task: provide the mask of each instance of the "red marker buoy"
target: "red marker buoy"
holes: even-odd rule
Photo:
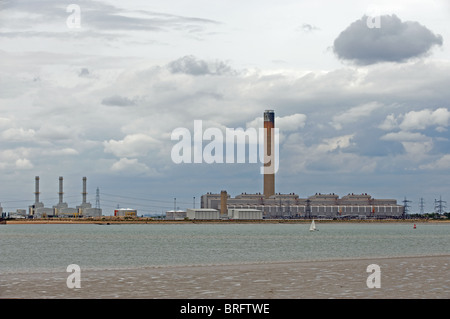
[[[416,229],[416,225],[415,223],[413,228]]]

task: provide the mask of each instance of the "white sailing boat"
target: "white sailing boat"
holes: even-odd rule
[[[309,229],[311,231],[318,231],[318,230],[315,225],[314,219],[313,219]]]

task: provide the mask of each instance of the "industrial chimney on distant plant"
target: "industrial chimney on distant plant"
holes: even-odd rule
[[[266,110],[264,113],[264,185],[263,190],[265,198],[269,198],[271,196],[275,194],[275,143],[275,118],[273,110]]]

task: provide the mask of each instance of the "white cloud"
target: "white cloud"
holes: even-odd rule
[[[32,150],[30,148],[22,147],[16,147],[18,148],[0,150],[0,160],[7,163],[15,163],[17,160],[30,157],[30,154],[32,154]]]
[[[12,121],[12,120],[8,118],[0,117],[0,128],[4,128],[10,126]]]
[[[340,136],[332,138],[324,139],[322,144],[317,145],[317,149],[320,153],[324,153],[332,151],[339,149],[343,149],[348,147],[352,145],[351,140],[352,139],[354,135],[352,134],[350,135]]]
[[[296,131],[304,127],[306,123],[307,117],[305,114],[300,114],[296,113],[298,114],[294,114],[282,117],[276,117],[275,121],[276,125],[280,130],[281,131],[285,131],[289,132]]]
[[[439,108],[433,111],[429,109],[425,109],[420,111],[412,111],[405,114],[403,120],[399,126],[403,130],[423,130],[431,126],[436,126],[438,130],[441,130],[449,125],[450,121],[450,112],[445,108]]]
[[[350,124],[358,121],[363,118],[371,116],[372,112],[382,107],[383,105],[377,102],[371,102],[351,108],[343,113],[334,116],[331,124],[335,129],[340,130],[344,127]]]
[[[294,173],[304,174],[308,172],[315,172],[319,171],[328,172],[333,172],[334,174],[349,173],[372,173],[378,166],[377,159],[359,155],[359,154],[347,152],[349,148],[354,146],[352,140],[355,134],[352,134],[322,139],[316,144],[306,145],[302,133],[292,133],[287,138],[283,147],[283,154],[285,155],[281,160],[283,169],[291,174]]]
[[[111,153],[118,157],[131,157],[146,156],[150,150],[157,148],[159,141],[145,134],[139,133],[127,135],[123,140],[118,141],[114,140],[104,141],[104,151],[107,153]]]
[[[415,162],[426,161],[429,154],[433,149],[436,142],[445,141],[446,137],[429,137],[425,133],[413,132],[421,129],[421,131],[434,127],[437,132],[442,133],[446,131],[450,123],[450,112],[445,108],[440,108],[433,110],[428,108],[417,111],[410,111],[397,117],[393,114],[389,114],[379,128],[387,131],[397,129],[401,131],[384,134],[380,139],[386,141],[393,141],[401,143],[406,153],[409,157],[408,161],[412,163]],[[435,164],[422,164],[420,168],[429,167]]]
[[[410,157],[410,161],[413,162],[418,161],[425,158],[429,152],[433,149],[434,144],[432,138],[417,132],[413,132],[399,131],[401,132],[389,133],[381,137],[382,140],[391,141],[396,141],[401,143],[405,151]]]
[[[15,165],[17,169],[21,169],[22,170],[27,169],[31,169],[35,166],[27,159],[23,158],[24,159],[18,159],[15,161]]]
[[[420,160],[426,158],[428,153],[432,150],[433,146],[434,145],[432,140],[431,139],[427,141],[417,142],[402,142],[402,144],[406,152],[411,156],[412,156],[411,160],[412,162]]]
[[[139,162],[138,159],[121,158],[121,159],[117,161],[111,166],[111,170],[114,172],[121,172],[135,174],[144,173],[146,174],[151,172],[150,168],[146,165],[142,163]]]
[[[398,126],[398,121],[394,114],[390,113],[392,114],[387,115],[383,123],[378,126],[381,129],[387,131],[393,130],[397,128]]]
[[[62,148],[64,149],[60,149],[49,151],[48,153],[53,156],[57,156],[74,155],[78,155],[79,153],[78,151],[72,148]]]
[[[18,142],[22,141],[25,142],[29,141],[33,139],[35,135],[35,131],[32,129],[15,128],[11,128],[4,131],[0,134],[0,138],[4,140],[6,140],[10,142]]]

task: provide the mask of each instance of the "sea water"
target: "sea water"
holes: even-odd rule
[[[370,257],[421,256],[450,254],[450,224],[429,223],[417,224],[417,228],[413,229],[413,223],[326,223],[316,222],[319,231],[309,232],[309,224],[274,223],[270,224],[190,224],[122,224],[118,225],[72,224],[0,225],[0,273],[39,272],[64,271],[69,264],[76,264],[85,269],[102,269],[135,268],[154,266],[193,265],[214,265],[240,263],[258,263],[284,261],[304,261]]]

